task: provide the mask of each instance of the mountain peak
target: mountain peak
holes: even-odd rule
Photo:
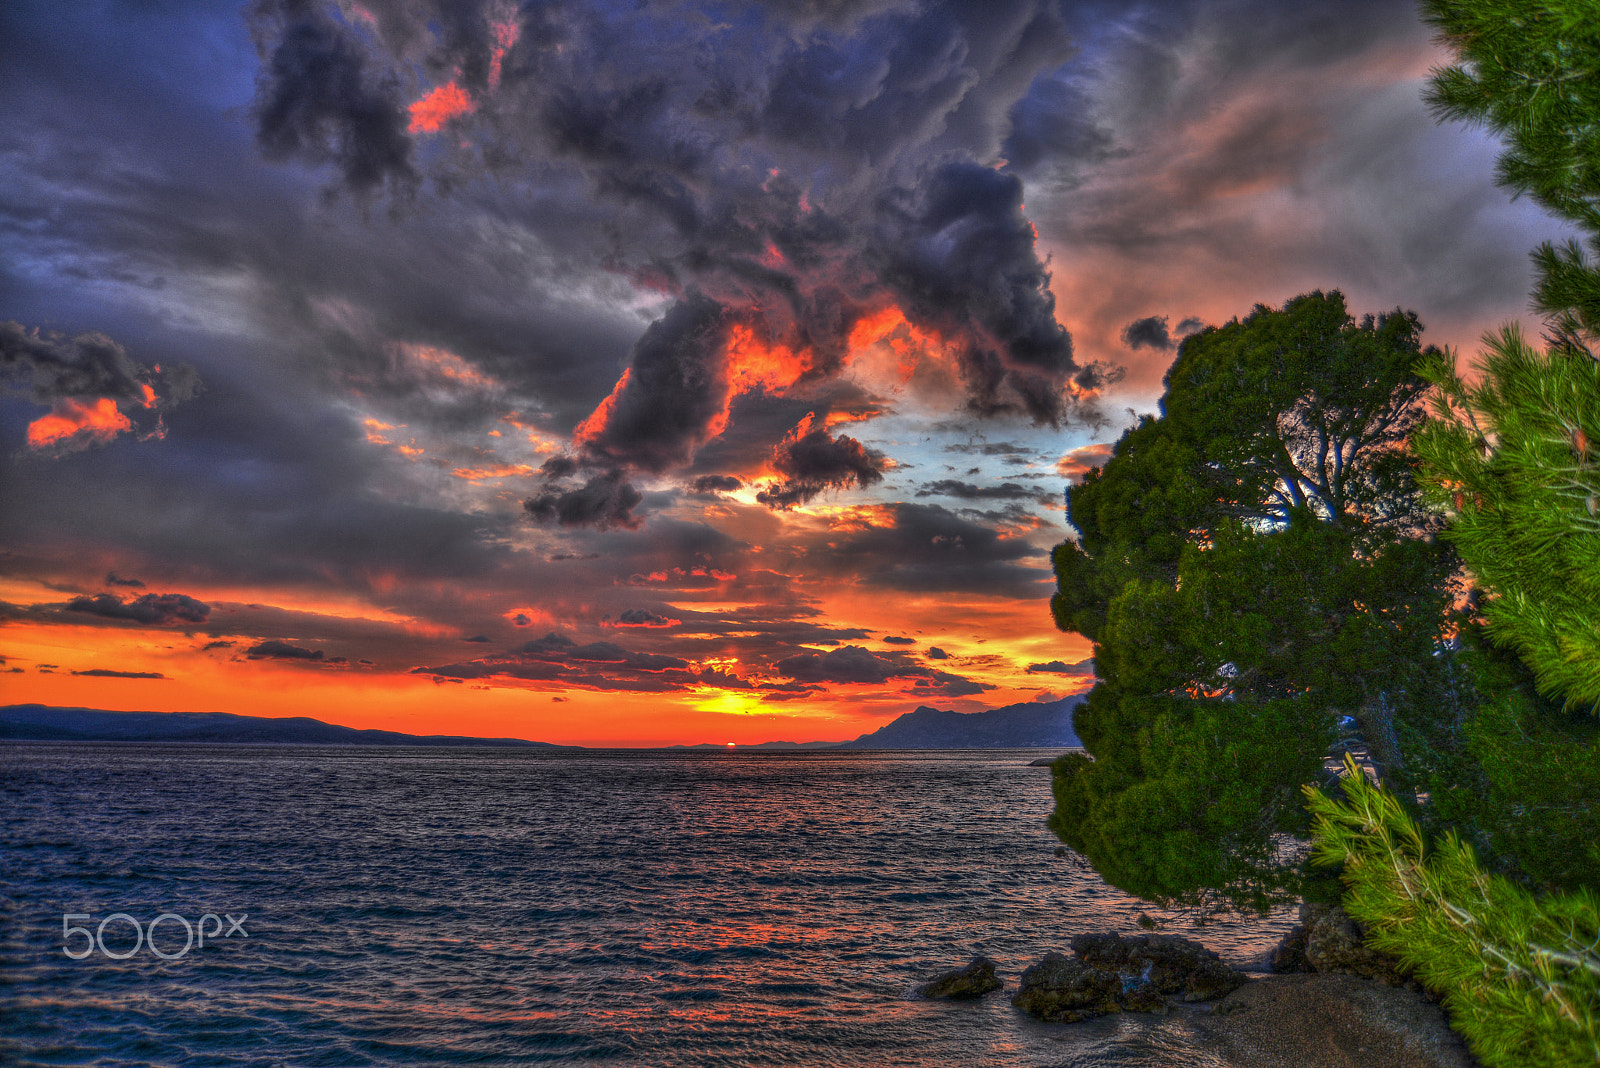
[[[1050,702],[1027,702],[979,712],[963,713],[924,705],[900,716],[880,729],[843,744],[840,748],[872,749],[1076,747],[1082,745],[1073,728],[1073,713],[1085,695],[1075,695]]]

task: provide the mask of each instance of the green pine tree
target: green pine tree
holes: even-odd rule
[[[1438,522],[1423,504],[1404,442],[1421,418],[1423,348],[1415,316],[1400,311],[1355,322],[1339,293],[1318,292],[1187,338],[1167,378],[1161,418],[1144,420],[1117,443],[1112,459],[1069,493],[1070,516],[1081,537],[1054,550],[1058,589],[1052,605],[1058,624],[1094,640],[1098,685],[1076,717],[1088,753],[1057,764],[1052,828],[1115,886],[1163,902],[1260,906],[1300,893],[1304,875],[1283,846],[1309,827],[1299,788],[1316,778],[1345,717],[1353,718],[1384,767],[1403,765],[1396,726],[1433,668],[1448,606],[1452,555],[1428,537]]]
[[[1435,396],[1436,417],[1415,437],[1414,449],[1425,462],[1424,477],[1437,503],[1451,518],[1446,532],[1479,585],[1488,593],[1483,609],[1491,639],[1517,651],[1534,671],[1542,692],[1600,709],[1600,361],[1569,347],[1546,354],[1531,348],[1513,325],[1490,339],[1474,385],[1462,380],[1447,357],[1438,357],[1423,370],[1439,388]]]
[[[1434,417],[1413,442],[1432,498],[1451,518],[1444,537],[1456,545],[1481,597],[1481,618],[1465,621],[1455,677],[1434,691],[1434,708],[1407,725],[1415,753],[1411,774],[1427,789],[1434,847],[1393,795],[1348,766],[1343,803],[1312,792],[1318,858],[1342,869],[1348,910],[1367,926],[1374,946],[1400,955],[1445,1001],[1475,1055],[1493,1067],[1600,1064],[1600,725],[1587,713],[1600,710],[1600,376],[1591,345],[1600,335],[1600,272],[1578,242],[1536,250],[1535,306],[1552,318],[1547,352],[1536,351],[1511,326],[1491,337],[1472,384],[1443,356],[1422,369],[1437,388]],[[1424,13],[1461,62],[1436,74],[1430,99],[1442,115],[1483,123],[1506,138],[1498,179],[1587,231],[1589,248],[1600,253],[1600,2],[1520,3],[1490,0],[1424,0]]]

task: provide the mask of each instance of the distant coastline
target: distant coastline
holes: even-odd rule
[[[393,731],[344,727],[307,717],[263,717],[214,712],[111,711],[87,708],[21,704],[0,707],[0,742],[91,742],[478,747],[582,750],[589,747],[507,738],[409,734]],[[662,752],[722,751],[909,750],[923,749],[1072,748],[1080,744],[1072,726],[1072,714],[1083,698],[1079,695],[1049,702],[1024,703],[966,714],[924,706],[903,714],[877,730],[845,742],[800,742],[778,741],[731,746],[706,743],[647,747]]]
[[[459,746],[554,749],[577,748],[520,739],[433,735],[421,736],[392,731],[343,727],[307,717],[260,717],[211,712],[112,711],[27,704],[0,707],[0,741],[173,742],[239,744],[291,744],[442,747]]]

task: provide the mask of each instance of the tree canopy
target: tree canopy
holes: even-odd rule
[[[1341,294],[1315,292],[1187,338],[1166,380],[1160,418],[1147,418],[1118,441],[1110,460],[1069,492],[1070,517],[1081,537],[1054,550],[1058,587],[1052,606],[1058,625],[1094,640],[1099,685],[1078,712],[1077,727],[1089,753],[1057,764],[1052,828],[1116,886],[1156,901],[1199,902],[1218,898],[1257,905],[1298,891],[1300,870],[1284,853],[1284,835],[1306,827],[1299,786],[1318,777],[1326,751],[1354,721],[1382,762],[1401,762],[1393,718],[1430,666],[1449,602],[1450,554],[1431,537],[1438,521],[1425,507],[1404,442],[1422,417],[1424,351],[1416,316],[1400,311],[1353,320]]]

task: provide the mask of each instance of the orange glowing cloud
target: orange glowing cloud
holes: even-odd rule
[[[619,398],[625,392],[631,377],[631,368],[625,368],[609,395],[573,430],[573,441],[580,445],[597,441],[611,419]]]
[[[1056,472],[1063,477],[1075,481],[1080,480],[1089,470],[1103,466],[1111,457],[1115,446],[1111,443],[1101,443],[1081,447],[1067,452],[1058,459],[1055,465]]]
[[[461,357],[447,350],[431,346],[402,343],[400,349],[416,368],[428,376],[447,384],[483,390],[495,388],[498,384],[494,379],[482,373]]]
[[[535,468],[524,464],[498,464],[483,468],[455,468],[451,473],[454,477],[473,482],[515,476],[533,475]]]
[[[52,412],[34,421],[28,426],[27,439],[30,446],[37,449],[53,445],[87,444],[91,442],[107,443],[121,433],[132,429],[132,424],[111,398],[101,398],[91,403],[68,398],[57,401]]]
[[[848,336],[848,347],[852,354],[880,345],[886,345],[896,358],[901,379],[909,380],[920,356],[942,349],[944,339],[936,332],[912,326],[898,307],[891,305],[865,315],[855,322]]]
[[[742,393],[760,389],[770,392],[779,392],[791,387],[815,365],[814,354],[807,350],[797,351],[781,344],[769,344],[758,338],[751,327],[741,324],[732,327],[729,331],[726,351],[729,368],[730,385],[735,393]]]
[[[449,120],[475,111],[475,106],[468,95],[453,81],[436,88],[410,105],[411,120],[407,131],[412,134],[438,132]]]

